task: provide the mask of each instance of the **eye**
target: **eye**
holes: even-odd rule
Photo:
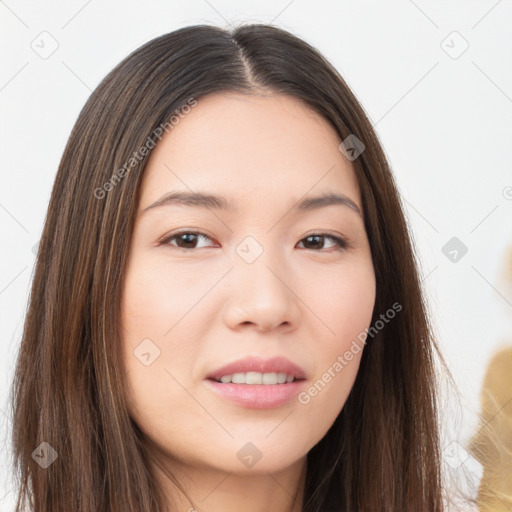
[[[167,244],[172,245],[180,249],[192,249],[199,248],[195,245],[199,238],[211,240],[206,234],[198,232],[192,231],[183,231],[181,232],[172,234],[166,237],[160,241],[159,245],[165,245]],[[177,244],[170,243],[176,239]]]
[[[307,240],[307,244],[312,244],[314,248],[318,248],[319,243],[321,246],[325,240],[329,240],[333,241],[335,246],[342,250],[347,249],[350,245],[347,239],[327,233],[315,233],[309,235],[301,240],[299,243],[302,243]],[[306,247],[307,249],[312,247]],[[324,246],[320,248],[325,248]]]
[[[163,238],[159,243],[159,245],[170,245],[179,249],[185,249],[183,250],[202,248],[196,245],[199,239],[206,240],[212,240],[209,236],[203,233],[195,231],[182,231],[177,233],[173,233]],[[330,240],[332,244],[329,248],[336,247],[341,250],[344,250],[350,247],[350,242],[345,238],[327,233],[315,233],[309,235],[301,240],[299,244],[306,242],[309,247],[303,247],[306,249],[311,249],[316,250],[321,249],[325,249],[325,241]]]

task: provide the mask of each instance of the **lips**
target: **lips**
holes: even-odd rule
[[[304,380],[306,376],[305,372],[301,367],[284,357],[274,357],[269,359],[265,359],[256,357],[247,357],[242,359],[235,361],[215,370],[207,375],[206,379],[211,380],[220,381],[221,377],[238,373],[256,372],[261,373],[283,373],[294,376],[296,380]]]

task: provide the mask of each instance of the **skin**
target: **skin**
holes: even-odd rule
[[[341,411],[354,382],[362,353],[362,349],[305,405],[296,399],[278,408],[261,410],[235,405],[211,391],[205,383],[207,373],[244,356],[285,356],[303,368],[308,378],[304,390],[316,383],[370,323],[375,301],[375,275],[363,217],[347,206],[333,205],[305,212],[292,212],[292,208],[300,199],[329,191],[346,195],[363,210],[353,166],[338,149],[341,139],[326,120],[295,99],[280,95],[217,93],[204,98],[157,144],[144,171],[137,217],[132,238],[122,304],[123,344],[127,373],[130,414],[156,448],[152,452],[159,481],[178,510],[192,510],[191,503],[165,474],[173,473],[199,511],[221,512],[301,511],[307,452],[323,438]],[[232,211],[173,205],[161,206],[142,212],[164,194],[173,190],[206,192],[224,196],[237,207]],[[247,236],[253,236],[263,253],[250,265],[235,250]],[[160,354],[149,366],[143,365],[134,352],[143,339],[150,339]],[[244,466],[236,454],[248,441],[256,446],[263,457],[251,467]],[[177,237],[159,246],[164,236],[182,228],[204,233],[206,237]],[[342,249],[331,238],[307,239],[311,234],[326,233],[350,239],[350,247]]]

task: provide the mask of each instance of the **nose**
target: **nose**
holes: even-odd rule
[[[300,301],[298,295],[298,291],[293,289],[293,276],[283,259],[269,250],[265,250],[255,261],[249,263],[235,254],[234,267],[228,278],[229,282],[227,297],[224,309],[224,321],[231,329],[240,329],[240,326],[251,326],[258,331],[265,332],[280,329],[288,331],[296,328],[300,317]]]

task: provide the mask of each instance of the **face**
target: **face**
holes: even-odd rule
[[[246,96],[233,93],[219,93],[203,98],[164,136],[153,151],[144,172],[122,299],[123,346],[127,373],[130,414],[144,433],[172,460],[194,467],[216,468],[222,472],[259,473],[279,471],[301,459],[324,436],[344,406],[358,370],[363,347],[360,341],[354,351],[354,341],[370,325],[375,299],[375,277],[355,170],[338,148],[341,140],[328,122],[295,99],[282,96]],[[205,193],[225,199],[205,202],[159,201],[166,193]],[[276,364],[221,368],[250,356],[264,362],[280,357]],[[218,370],[231,376],[232,383],[220,383],[208,378]],[[303,380],[272,384],[281,372]],[[329,194],[341,196],[337,201],[303,201]]]

